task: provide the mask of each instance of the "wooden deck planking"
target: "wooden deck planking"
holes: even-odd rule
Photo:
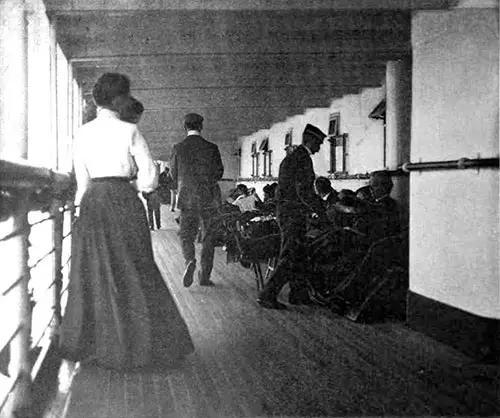
[[[145,372],[113,372],[83,366],[73,382],[66,418],[93,417],[235,417],[265,416],[426,415],[476,415],[491,416],[500,414],[498,368],[475,364],[466,356],[423,335],[413,332],[398,322],[372,325],[354,324],[322,308],[309,306],[293,307],[285,312],[261,309],[255,302],[256,291],[253,273],[238,264],[226,264],[224,251],[217,249],[213,275],[215,288],[203,288],[194,283],[189,289],[182,286],[183,262],[172,214],[164,209],[163,216],[166,230],[155,231],[152,236],[157,262],[191,332],[197,350],[176,369]]]

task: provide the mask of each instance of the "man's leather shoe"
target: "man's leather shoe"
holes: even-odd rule
[[[269,309],[285,310],[287,309],[286,305],[285,305],[281,303],[276,300],[270,300],[262,298],[258,298],[257,301],[258,304],[263,307]]]
[[[189,287],[192,285],[193,281],[194,272],[196,268],[196,260],[191,260],[187,265],[183,278],[183,283],[185,287]]]

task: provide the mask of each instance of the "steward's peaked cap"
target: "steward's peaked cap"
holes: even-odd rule
[[[185,125],[198,125],[203,123],[204,119],[201,115],[194,113],[190,113],[185,116],[185,120],[184,121]]]
[[[313,125],[309,124],[307,124],[304,130],[304,135],[310,135],[320,140],[324,140],[324,139],[327,135],[323,133],[320,129]]]

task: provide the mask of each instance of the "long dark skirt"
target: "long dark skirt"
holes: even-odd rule
[[[128,368],[175,362],[194,350],[187,326],[182,318],[154,260],[150,232],[144,207],[137,195],[137,191],[124,179],[94,179],[82,199],[80,213],[73,236],[73,250],[68,299],[62,325],[60,349],[63,357],[76,361],[91,360],[105,367]]]

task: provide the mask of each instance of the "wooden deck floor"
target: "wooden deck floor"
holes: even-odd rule
[[[498,368],[478,364],[456,351],[408,329],[401,322],[372,325],[354,324],[320,307],[293,307],[286,311],[264,310],[255,303],[255,285],[252,273],[238,264],[226,264],[224,251],[217,249],[213,278],[215,288],[202,288],[194,284],[189,290],[182,286],[183,263],[172,213],[164,206],[163,219],[165,229],[153,232],[153,241],[158,264],[192,333],[197,351],[178,368],[165,371],[137,372],[119,372],[89,367],[75,368],[73,364],[64,362],[59,373],[58,389],[53,402],[44,414],[44,418],[118,418],[304,416],[417,416],[470,415],[500,416]]]

